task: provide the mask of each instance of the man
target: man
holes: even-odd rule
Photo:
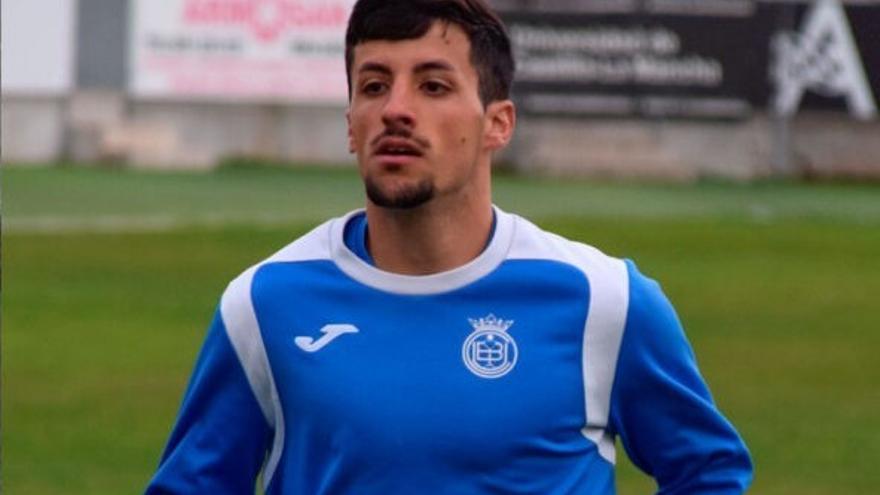
[[[631,262],[610,258],[591,247],[562,239],[491,205],[490,168],[491,156],[509,142],[515,126],[515,109],[508,96],[514,68],[509,41],[500,20],[479,0],[360,0],[354,8],[347,35],[347,61],[350,88],[349,139],[367,191],[367,208],[327,222],[235,279],[223,295],[165,453],[147,493],[252,493],[259,473],[268,494],[614,494],[615,438],[619,437],[632,460],[656,479],[662,494],[742,493],[751,480],[751,462],[742,440],[714,406],[674,312],[654,282],[642,276]]]

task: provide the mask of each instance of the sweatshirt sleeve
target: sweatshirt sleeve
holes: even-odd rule
[[[641,275],[632,262],[627,261],[630,286],[630,300],[611,398],[611,429],[619,436],[626,451],[635,465],[655,479],[661,495],[739,494],[746,490],[752,479],[752,463],[745,444],[729,421],[723,416],[714,403],[707,386],[699,372],[693,352],[674,310],[656,282]]]
[[[158,469],[146,490],[146,495],[207,493],[216,494],[254,494],[256,480],[272,438],[272,432],[250,386],[242,366],[229,339],[221,314],[218,309],[199,356],[174,427],[161,459]]]

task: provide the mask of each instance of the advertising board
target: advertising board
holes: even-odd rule
[[[848,110],[855,118],[868,119],[877,115],[874,95],[880,87],[880,41],[876,27],[880,25],[880,4],[843,5],[839,0],[819,0],[815,2],[760,2],[752,0],[676,0],[576,2],[510,1],[496,1],[509,27],[518,63],[515,92],[521,111],[530,115],[581,116],[638,116],[650,118],[745,119],[757,109],[769,108],[781,114],[792,114],[800,107]]]
[[[133,0],[130,51],[130,89],[136,98],[183,99],[248,102],[288,102],[345,104],[347,92],[343,56],[345,27],[354,0],[162,0]]]

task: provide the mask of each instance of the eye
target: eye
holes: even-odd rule
[[[441,82],[431,80],[433,81],[427,81],[422,84],[422,88],[425,93],[431,96],[440,96],[444,95],[450,91],[450,88],[445,84]]]
[[[380,81],[374,81],[369,81],[361,85],[361,93],[370,96],[378,95],[385,91],[386,88],[386,84]]]

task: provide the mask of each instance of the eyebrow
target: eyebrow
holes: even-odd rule
[[[434,60],[430,61],[427,61],[419,64],[415,67],[414,72],[419,73],[436,70],[453,72],[451,71],[455,71],[452,65],[445,61],[441,60]]]
[[[392,72],[389,67],[383,64],[374,62],[366,62],[358,69],[358,73],[373,72],[378,72],[384,74],[390,75]]]
[[[447,62],[442,60],[432,60],[420,63],[413,69],[413,73],[420,73],[437,70],[442,71],[453,72],[454,70],[453,66]],[[392,71],[387,65],[376,62],[366,62],[359,68],[358,73],[372,72],[376,72],[387,75],[391,75]]]

